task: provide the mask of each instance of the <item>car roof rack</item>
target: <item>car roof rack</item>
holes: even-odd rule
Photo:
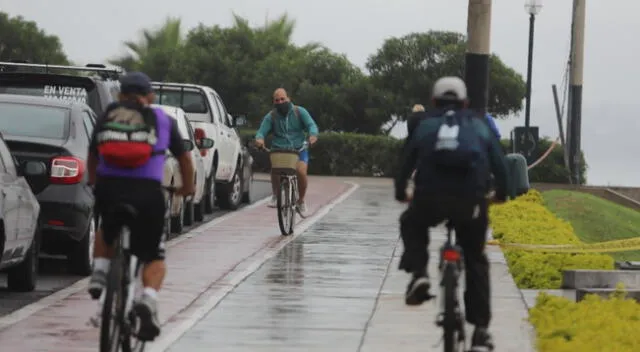
[[[44,69],[44,73],[48,75],[50,69],[59,70],[64,70],[80,72],[93,72],[98,74],[102,79],[118,79],[120,75],[124,74],[126,71],[118,67],[108,68],[102,64],[89,64],[85,66],[71,66],[59,65],[39,64],[35,64],[24,62],[4,62],[0,61],[0,72],[16,72],[20,68],[39,68]]]

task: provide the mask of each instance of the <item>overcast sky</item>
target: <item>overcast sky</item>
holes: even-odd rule
[[[253,25],[259,25],[286,12],[298,22],[293,40],[301,44],[311,41],[322,42],[336,52],[344,53],[356,64],[363,67],[367,57],[380,47],[385,38],[433,29],[466,32],[467,0],[336,0],[314,1],[286,0],[219,0],[213,1],[191,0],[170,1],[164,0],[111,0],[105,3],[83,0],[0,0],[0,10],[32,20],[48,32],[59,36],[70,59],[82,63],[101,62],[123,52],[121,41],[136,38],[140,29],[160,25],[168,15],[181,17],[186,30],[200,23],[207,25],[229,25],[232,21],[232,11],[249,19]],[[640,34],[640,24],[637,20],[640,4],[634,1],[612,0],[588,1],[584,81],[583,126],[583,145],[590,167],[588,178],[591,184],[640,185],[640,167],[636,151],[640,150],[638,101],[636,84],[640,71],[636,62],[640,59],[640,40],[627,41]],[[536,37],[533,75],[532,124],[541,126],[541,134],[556,137],[558,133],[550,84],[560,84],[568,55],[571,13],[571,0],[547,0],[536,21]],[[491,50],[525,76],[527,53],[528,17],[524,10],[524,0],[493,0],[493,10]],[[499,124],[503,135],[507,135],[513,126],[523,124],[523,117],[515,117]]]

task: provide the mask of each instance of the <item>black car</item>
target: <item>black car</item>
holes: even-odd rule
[[[84,67],[5,62],[0,62],[0,94],[9,94],[41,96],[61,100],[72,100],[85,103],[91,107],[97,116],[101,115],[109,104],[115,101],[120,90],[118,77],[125,72],[117,68],[108,68],[100,64],[90,64]]]
[[[38,202],[24,176],[37,177],[46,173],[46,167],[44,163],[35,161],[19,164],[15,160],[10,153],[4,141],[0,135],[0,270],[7,272],[7,281],[9,290],[16,291],[31,291],[35,289],[37,276],[40,236],[38,219],[40,208]]]
[[[48,172],[44,175],[26,175],[27,180],[41,207],[40,214],[42,226],[42,252],[67,255],[70,271],[82,275],[90,275],[93,258],[93,242],[95,238],[95,220],[93,214],[94,197],[91,189],[87,183],[86,164],[89,142],[96,118],[95,113],[88,105],[72,100],[59,100],[41,97],[0,94],[0,130],[13,156],[21,163],[32,161],[40,161],[46,164]]]

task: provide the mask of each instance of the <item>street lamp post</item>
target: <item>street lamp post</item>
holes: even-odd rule
[[[526,92],[525,119],[525,139],[529,141],[530,113],[531,106],[532,74],[533,50],[534,40],[534,36],[535,16],[539,13],[542,8],[542,0],[525,0],[525,9],[529,16],[530,23],[529,28],[528,57]],[[527,153],[527,158],[530,156],[528,151]]]

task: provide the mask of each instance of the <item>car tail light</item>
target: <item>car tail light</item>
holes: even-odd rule
[[[78,158],[69,156],[53,157],[51,164],[51,171],[50,182],[56,184],[75,184],[80,182],[84,176],[85,166],[83,161]]]
[[[194,137],[196,141],[206,137],[206,133],[205,133],[204,129],[200,128],[195,128],[194,133]],[[201,149],[200,152],[201,156],[205,157],[207,154],[208,149]]]

